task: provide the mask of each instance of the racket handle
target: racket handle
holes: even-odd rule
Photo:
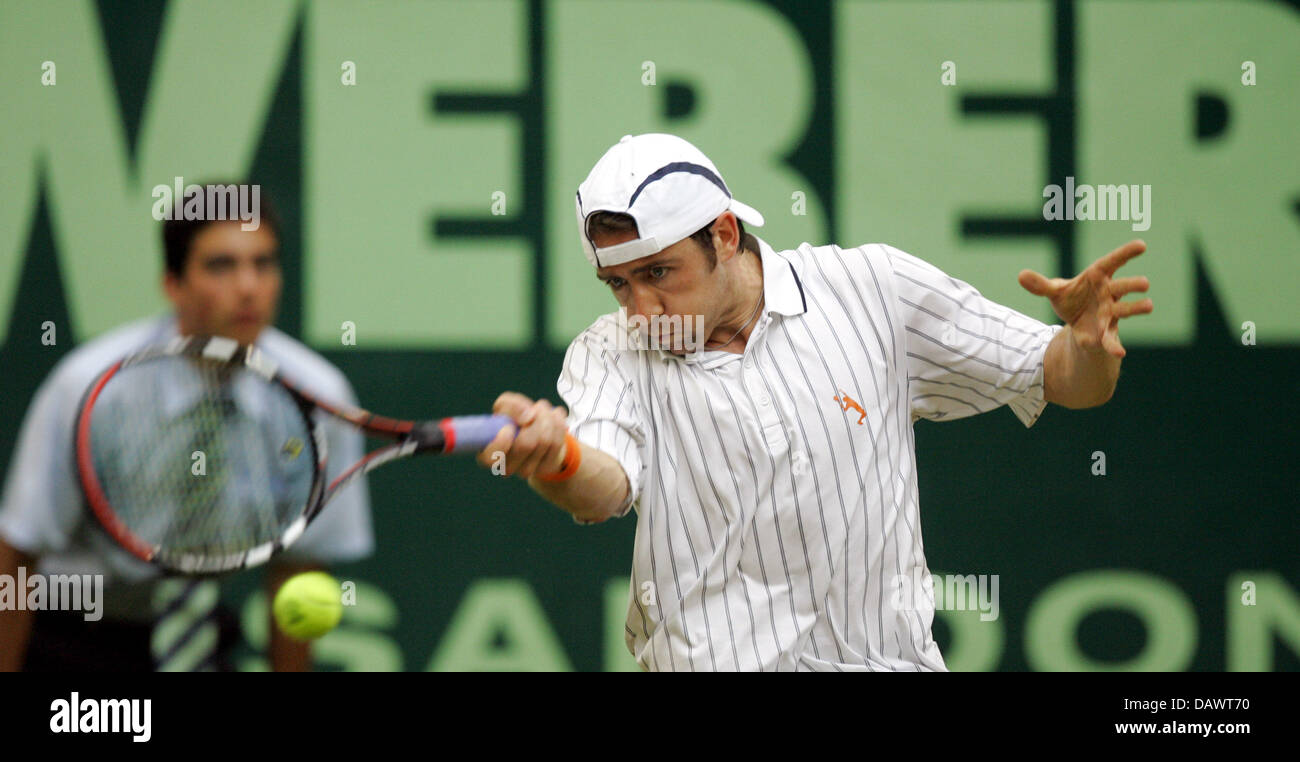
[[[441,421],[441,428],[451,441],[444,452],[449,453],[475,453],[480,451],[493,441],[504,426],[515,426],[514,421],[509,417],[498,415],[474,415],[448,418]]]

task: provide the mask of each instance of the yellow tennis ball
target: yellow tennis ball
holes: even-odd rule
[[[294,639],[305,641],[316,639],[333,629],[339,622],[342,616],[342,592],[339,582],[327,573],[316,571],[295,575],[282,584],[275,597],[272,608],[274,619],[281,630]]]

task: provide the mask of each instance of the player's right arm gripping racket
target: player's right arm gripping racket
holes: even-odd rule
[[[166,345],[147,349],[119,361],[98,376],[87,391],[76,421],[75,456],[79,479],[91,511],[112,538],[138,558],[182,575],[213,574],[255,566],[293,544],[331,498],[357,477],[387,462],[419,453],[470,453],[482,450],[511,419],[501,416],[478,415],[417,422],[384,418],[359,409],[339,407],[313,397],[283,378],[272,361],[256,348],[218,337],[181,337]],[[397,441],[373,451],[326,484],[328,455],[321,413],[341,419],[375,437]]]

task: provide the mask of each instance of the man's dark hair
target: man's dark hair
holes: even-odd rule
[[[216,219],[206,213],[202,219],[189,220],[181,219],[185,202],[201,194],[205,194],[210,186],[220,186],[224,188],[233,185],[237,187],[242,184],[218,182],[198,184],[199,192],[187,192],[183,199],[176,201],[172,219],[165,220],[162,229],[166,272],[180,278],[185,270],[194,238],[208,225],[223,222],[239,223],[238,210],[232,213],[228,210],[226,216],[231,219]],[[279,238],[280,224],[273,205],[263,186],[259,191],[259,226],[269,226],[271,233]]]
[[[623,213],[602,211],[593,213],[587,220],[587,233],[589,238],[593,239],[598,236],[627,232],[639,233],[635,219],[630,215]],[[716,219],[688,237],[703,248],[711,272],[717,265],[716,251],[712,243],[712,229]],[[737,218],[738,231],[740,236],[740,250],[759,254],[759,243],[755,236],[746,232],[743,221]]]

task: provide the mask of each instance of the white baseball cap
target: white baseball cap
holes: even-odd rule
[[[764,218],[757,210],[734,199],[713,163],[696,147],[682,138],[667,134],[625,135],[602,156],[578,189],[576,203],[580,237],[588,260],[595,267],[613,266],[654,254],[692,235],[729,210],[748,225],[763,226]],[[604,211],[628,214],[635,219],[640,237],[614,246],[597,248],[588,236],[587,221],[591,214]]]

